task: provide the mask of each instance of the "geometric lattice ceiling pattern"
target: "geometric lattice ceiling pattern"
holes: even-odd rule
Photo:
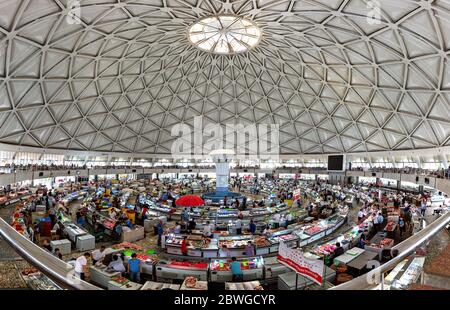
[[[279,124],[282,154],[303,154],[399,150],[431,148],[450,144],[450,6],[447,1],[377,0],[381,6],[379,23],[368,22],[367,17],[375,13],[366,0],[129,0],[81,0],[80,23],[70,23],[67,17],[74,12],[67,9],[67,0],[0,0],[0,143],[56,149],[135,153],[168,154],[173,141],[170,132],[173,125],[179,123],[192,125],[194,117],[201,115],[210,123]],[[258,26],[262,34],[260,44],[247,52],[234,55],[218,55],[202,51],[189,42],[188,29],[202,18],[219,14],[241,16]]]

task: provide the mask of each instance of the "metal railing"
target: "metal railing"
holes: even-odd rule
[[[414,253],[416,249],[429,240],[450,223],[450,212],[448,212],[435,220],[422,230],[392,248],[398,250],[399,254],[398,255],[382,265],[372,270],[368,273],[358,277],[350,281],[331,288],[334,290],[368,290],[373,289],[384,282],[384,274],[391,270],[409,256]]]
[[[0,219],[0,234],[8,244],[9,244],[16,250],[19,255],[44,274],[59,284],[64,288],[68,289],[87,290],[100,290],[102,289],[89,283],[76,278],[73,266],[61,260],[32,242],[16,231],[15,229],[2,219]]]

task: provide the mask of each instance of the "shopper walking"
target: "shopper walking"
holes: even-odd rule
[[[424,217],[426,212],[427,206],[427,204],[425,200],[422,200],[421,205],[420,211],[422,216]]]
[[[128,262],[128,272],[130,276],[130,280],[134,282],[139,283],[140,281],[140,274],[142,270],[142,266],[141,262],[137,257],[136,253],[131,254],[131,258]]]
[[[159,221],[158,225],[157,226],[157,231],[158,239],[157,243],[158,247],[161,247],[162,245],[162,236],[164,232],[164,226],[162,221]]]

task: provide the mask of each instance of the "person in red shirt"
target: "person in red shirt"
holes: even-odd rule
[[[181,251],[183,255],[187,256],[188,251],[187,250],[187,236],[184,236],[182,241],[181,244]]]

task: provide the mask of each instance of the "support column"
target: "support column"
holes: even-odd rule
[[[448,169],[449,165],[448,167],[448,164],[446,156],[441,154],[440,157],[440,159],[443,165],[444,169]]]

